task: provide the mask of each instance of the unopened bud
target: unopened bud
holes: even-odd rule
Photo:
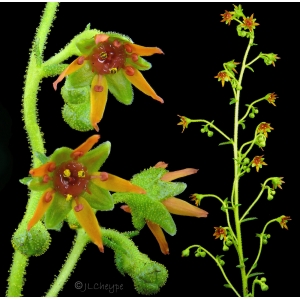
[[[207,137],[212,137],[214,133],[212,131],[208,131],[207,135],[209,136]]]
[[[190,255],[190,251],[188,248],[182,251],[182,257],[188,257]]]
[[[225,243],[222,250],[224,251],[228,251],[229,249],[229,248]]]
[[[254,118],[255,116],[255,114],[254,113],[250,113],[249,116],[250,118]]]

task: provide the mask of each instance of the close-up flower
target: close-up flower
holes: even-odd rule
[[[272,178],[273,189],[276,189],[277,187],[281,189],[282,189],[282,183],[286,183],[282,180],[284,178],[282,177],[276,177]]]
[[[188,129],[188,125],[192,122],[191,121],[189,118],[182,116],[178,115],[179,118],[180,116],[180,122],[176,125],[182,125],[183,127],[182,134],[187,127]]]
[[[133,93],[131,83],[137,88],[147,95],[160,102],[163,103],[163,99],[159,97],[145,79],[139,70],[148,70],[152,65],[140,56],[149,56],[155,54],[163,54],[162,50],[156,47],[144,47],[133,43],[130,38],[116,33],[102,33],[96,35],[91,39],[81,41],[76,45],[82,55],[74,60],[60,75],[53,84],[54,89],[57,90],[57,84],[63,80],[67,76],[83,68],[84,72],[79,81],[87,80],[90,87],[90,124],[97,131],[99,131],[98,124],[102,118],[105,108],[108,95],[108,90],[114,95],[117,100],[127,105],[132,103],[133,99]]]
[[[108,191],[120,192],[145,193],[143,189],[117,176],[104,172],[97,172],[108,156],[110,151],[110,143],[106,142],[91,150],[100,137],[99,135],[93,135],[77,148],[73,150],[67,147],[57,148],[49,158],[45,157],[46,162],[39,167],[30,170],[31,177],[24,178],[30,190],[43,191],[35,211],[27,226],[28,232],[44,215],[44,223],[48,229],[55,229],[67,216],[72,210],[79,223],[89,236],[93,243],[97,245],[102,253],[104,251],[101,234],[101,230],[93,209],[100,210],[112,210],[114,206],[112,197]]]
[[[218,78],[218,81],[221,81],[222,85],[223,88],[226,80],[226,82],[227,82],[231,80],[230,76],[228,75],[226,71],[221,71],[213,78]]]
[[[257,133],[263,133],[265,137],[268,137],[268,134],[266,134],[275,128],[273,128],[269,125],[271,124],[269,123],[264,122],[260,123],[260,124],[257,130]]]
[[[179,182],[170,182],[176,179],[197,173],[198,169],[189,168],[172,172],[165,171],[167,164],[163,162],[159,162],[154,167],[137,174],[132,178],[131,182],[147,191],[147,195],[129,195],[125,193],[116,193],[112,195],[116,202],[123,202],[127,203],[121,207],[123,210],[132,214],[133,225],[140,230],[146,223],[157,241],[163,254],[169,254],[169,247],[162,229],[171,235],[176,234],[176,226],[171,214],[195,217],[207,217],[208,212],[175,197],[179,194],[186,188],[186,184]]]
[[[291,216],[282,216],[276,220],[279,222],[279,223],[282,229],[283,228],[288,229],[287,224],[288,221],[293,220],[289,217]]]
[[[258,172],[260,167],[261,169],[263,165],[267,165],[264,161],[263,155],[261,156],[255,156],[252,162],[252,167],[256,167],[256,171]]]
[[[216,232],[212,235],[215,236],[215,239],[221,238],[219,239],[221,240],[225,239],[223,240],[226,241],[226,229],[220,226],[221,227],[214,227],[215,231]]]
[[[230,24],[232,20],[232,18],[234,14],[234,12],[230,12],[226,10],[225,10],[224,14],[221,14],[222,18],[221,22],[225,22],[226,24],[230,25]]]
[[[200,203],[203,197],[202,195],[196,193],[191,195],[190,194],[191,201],[194,201],[196,206],[200,206]]]
[[[251,17],[245,18],[247,17],[243,17],[244,20],[242,25],[240,26],[247,28],[250,32],[254,30],[252,29],[256,29],[254,28],[259,25],[259,23],[255,23],[256,19],[253,19],[254,14],[252,14]]]
[[[275,106],[276,106],[275,101],[278,97],[277,96],[274,92],[273,93],[269,93],[266,97],[266,100],[271,104]]]

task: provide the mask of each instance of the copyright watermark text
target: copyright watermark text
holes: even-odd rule
[[[82,291],[80,292],[84,292],[87,290],[103,290],[107,291],[112,294],[112,293],[116,293],[123,290],[123,284],[111,284],[98,282],[92,283],[87,283],[79,281],[76,281],[74,285],[76,289]]]

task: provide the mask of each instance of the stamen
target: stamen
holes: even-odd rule
[[[138,54],[134,53],[131,55],[131,57],[133,62],[139,61],[138,60]]]
[[[82,156],[83,156],[84,153],[81,151],[77,151],[73,153],[72,154],[72,158],[75,160]]]
[[[130,53],[132,52],[132,49],[129,44],[125,44],[124,46],[127,52]]]
[[[121,46],[121,42],[118,40],[114,40],[113,43],[114,46],[118,48]]]
[[[44,197],[44,202],[48,203],[52,200],[53,196],[51,195],[54,193],[50,192],[47,192]]]
[[[71,194],[67,194],[66,201],[68,202],[72,199],[72,195]]]
[[[71,173],[69,169],[65,169],[63,172],[63,177],[70,177]]]
[[[48,167],[48,171],[51,172],[55,170],[56,166],[54,162],[51,162]]]
[[[97,92],[102,92],[103,90],[103,86],[99,85],[95,85],[94,87],[94,91]]]
[[[78,171],[78,177],[82,178],[85,177],[85,173],[82,169],[81,171]]]
[[[84,63],[85,57],[84,56],[80,56],[77,60],[77,64],[80,65],[82,65]]]
[[[103,181],[104,181],[108,180],[108,173],[106,172],[101,172],[100,175],[100,180]]]
[[[116,74],[117,72],[117,68],[111,68],[109,69],[110,73],[111,74]]]
[[[135,71],[133,67],[129,66],[127,66],[126,68],[125,66],[125,71],[127,75],[132,76],[135,74]]]
[[[99,57],[103,60],[107,58],[107,53],[105,52],[101,52],[99,55]]]
[[[45,176],[44,174],[43,181],[45,183],[47,183],[51,178],[46,174]]]
[[[74,210],[77,212],[81,211],[84,207],[83,204],[78,204],[78,205],[74,207]]]

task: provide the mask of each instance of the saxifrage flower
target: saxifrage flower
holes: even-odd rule
[[[144,47],[133,43],[130,38],[116,33],[102,33],[95,35],[94,39],[84,40],[76,44],[82,55],[74,60],[61,74],[53,84],[54,89],[57,90],[57,84],[63,80],[67,76],[84,67],[85,71],[83,77],[89,79],[90,89],[90,122],[97,132],[99,129],[97,124],[102,119],[106,104],[108,94],[108,90],[114,95],[116,99],[125,104],[131,104],[133,99],[132,84],[137,88],[147,95],[160,102],[163,103],[163,99],[159,97],[147,82],[139,70],[148,70],[152,65],[145,60],[140,56],[149,56],[155,54],[163,54],[162,50],[156,47]]]
[[[94,243],[98,246],[102,253],[104,250],[102,240],[100,227],[93,210],[112,210],[114,206],[112,197],[108,191],[121,192],[146,193],[143,189],[119,177],[103,172],[97,172],[108,156],[110,151],[110,142],[103,143],[92,150],[90,150],[99,139],[100,135],[93,135],[82,144],[74,150],[64,147],[55,150],[45,163],[39,167],[30,170],[31,177],[29,177],[26,183],[31,190],[44,191],[37,205],[37,207],[31,219],[28,223],[27,228],[29,231],[45,214],[44,223],[48,229],[53,229],[64,220],[70,211],[73,210],[75,217]]]

